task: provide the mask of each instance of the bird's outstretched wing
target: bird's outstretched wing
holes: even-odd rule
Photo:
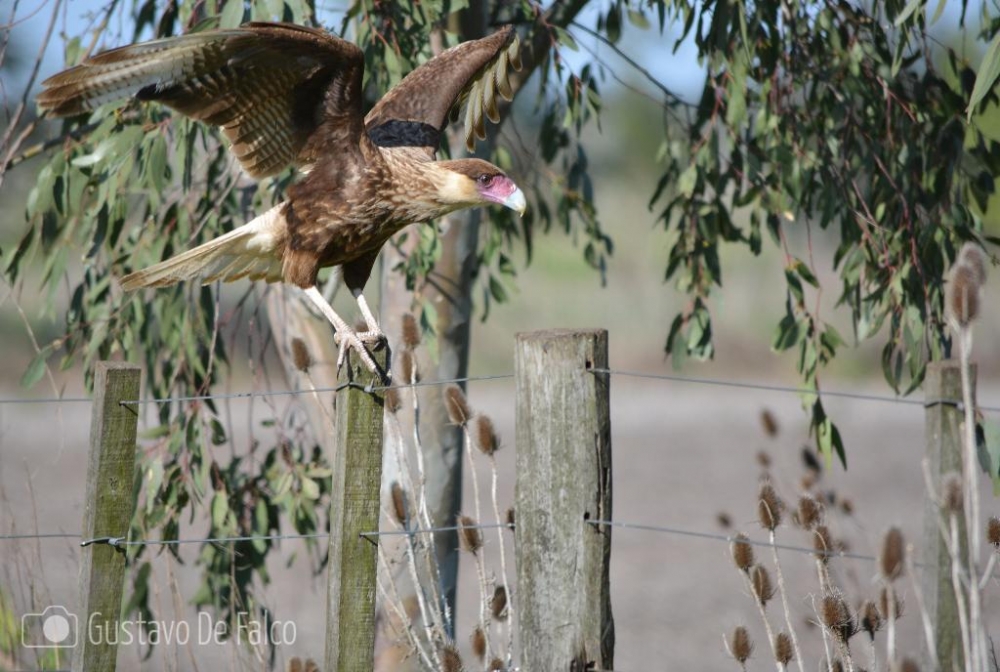
[[[439,146],[441,134],[449,119],[457,120],[462,105],[466,104],[465,135],[467,147],[472,151],[476,137],[485,139],[485,120],[498,121],[497,94],[510,101],[512,94],[509,78],[509,68],[520,69],[519,43],[513,27],[508,26],[487,37],[462,43],[443,52],[411,72],[376,104],[365,118],[365,128],[372,141],[381,146],[400,146],[423,147],[431,157]]]
[[[307,168],[317,160],[319,152],[331,142],[356,140],[361,131],[363,54],[356,46],[324,31],[292,24],[250,23],[238,28],[207,31],[151,41],[106,51],[46,80],[38,97],[39,106],[61,116],[81,113],[124,97],[159,101],[190,117],[221,128],[232,144],[232,150],[249,175],[256,177],[272,175],[291,165]]]

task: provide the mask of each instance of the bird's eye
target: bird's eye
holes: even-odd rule
[[[494,176],[489,174],[483,174],[477,176],[477,181],[480,185],[484,186],[488,186],[493,180]]]

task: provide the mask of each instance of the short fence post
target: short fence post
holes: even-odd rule
[[[925,453],[934,493],[925,493],[924,530],[924,561],[926,569],[923,576],[922,587],[927,610],[934,628],[937,661],[930,661],[930,669],[951,670],[954,663],[957,669],[964,668],[958,611],[951,575],[951,559],[939,525],[941,514],[939,500],[943,493],[943,481],[948,473],[963,473],[962,396],[960,364],[956,359],[928,363],[924,385],[926,402],[925,421],[926,442]],[[963,567],[967,566],[968,556],[965,514],[959,513],[960,556]],[[976,370],[974,365],[970,373],[973,392],[975,398]]]
[[[133,402],[138,400],[140,389],[140,367],[131,364],[114,362],[97,362],[95,376],[84,516],[81,535],[85,541],[104,538],[126,539],[132,515],[138,408]],[[118,628],[122,602],[126,557],[123,547],[106,543],[90,543],[82,549],[79,580],[80,592],[80,617],[77,622],[77,642],[72,659],[72,672],[99,670],[113,672],[116,668]]]
[[[611,544],[611,527],[587,522],[611,519],[611,454],[608,374],[593,371],[607,368],[607,330],[564,331],[560,330],[517,334],[515,354],[516,401],[516,506],[517,598],[522,669],[532,671],[613,669],[614,629],[610,600],[609,567]]]
[[[339,391],[336,396],[337,436],[333,465],[330,522],[325,672],[355,672],[372,670],[374,653],[377,553],[378,537],[362,538],[361,533],[377,531],[379,527],[382,466],[384,391],[370,391],[352,385]],[[372,375],[352,350],[339,382],[371,380]],[[388,346],[373,354],[376,362],[386,371],[389,359]]]

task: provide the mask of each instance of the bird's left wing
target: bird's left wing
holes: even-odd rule
[[[485,120],[498,121],[497,94],[508,100],[513,96],[508,76],[511,68],[520,70],[519,43],[513,27],[508,26],[487,37],[462,43],[443,52],[411,72],[376,104],[365,118],[365,127],[370,139],[377,145],[388,147],[400,146],[423,147],[431,157],[439,146],[441,134],[449,119],[457,120],[462,105],[466,104],[465,123],[465,138],[468,149],[473,150],[475,138],[485,139]]]
[[[323,31],[293,24],[251,23],[238,28],[206,31],[122,47],[91,56],[80,64],[46,80],[38,97],[39,106],[61,116],[78,114],[128,96],[161,102],[188,116],[222,128],[242,166],[254,177],[273,175],[289,165],[307,166],[315,162],[320,151],[361,132],[363,56],[358,47]],[[322,123],[324,133],[316,134]]]

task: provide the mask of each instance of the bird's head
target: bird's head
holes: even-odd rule
[[[437,166],[443,169],[445,178],[439,184],[439,197],[442,202],[452,204],[457,208],[495,203],[516,211],[519,215],[523,215],[526,208],[526,200],[524,194],[517,186],[502,170],[490,163],[480,159],[460,159],[456,160],[437,162]]]

